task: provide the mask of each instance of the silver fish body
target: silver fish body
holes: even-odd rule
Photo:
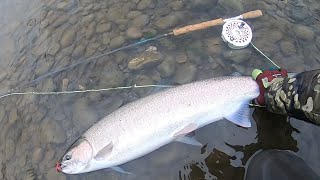
[[[186,134],[213,122],[231,116],[239,111],[242,105],[257,97],[259,94],[258,84],[250,77],[220,77],[192,83],[171,88],[135,101],[122,107],[105,117],[85,132],[82,137],[91,149],[91,159],[89,156],[85,167],[71,170],[67,162],[62,162],[64,168],[61,170],[66,173],[75,174],[88,172],[110,167],[115,167],[145,155],[169,143]],[[250,122],[246,121],[242,126],[250,126]],[[107,146],[110,147],[108,153],[104,150]],[[95,158],[100,155],[104,158]]]

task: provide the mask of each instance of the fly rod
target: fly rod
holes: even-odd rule
[[[42,80],[48,77],[61,72],[64,71],[68,70],[77,66],[88,63],[94,60],[97,60],[102,57],[105,56],[115,53],[119,51],[124,50],[140,45],[147,43],[147,42],[157,40],[161,38],[166,37],[171,35],[176,36],[188,33],[195,31],[201,30],[216,26],[222,25],[227,21],[233,19],[251,19],[256,18],[262,16],[262,11],[260,10],[253,10],[255,11],[250,11],[242,14],[238,16],[226,19],[220,18],[208,21],[179,28],[172,30],[172,32],[167,33],[150,38],[142,40],[138,42],[125,46],[112,50],[103,54],[86,59],[74,64],[54,71],[39,77],[35,79],[28,82],[23,83],[10,90],[5,94],[0,95],[1,96],[6,96],[18,89],[25,86]]]

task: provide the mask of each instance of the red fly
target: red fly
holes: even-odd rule
[[[58,161],[56,164],[55,168],[57,172],[61,172],[62,168],[61,170],[61,163]]]

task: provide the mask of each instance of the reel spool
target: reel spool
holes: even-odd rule
[[[240,20],[230,19],[232,20],[227,20],[223,26],[222,34],[222,38],[224,42],[227,42],[229,47],[233,49],[241,49],[247,47],[250,43],[252,39],[252,31],[249,25],[245,22],[241,20]]]

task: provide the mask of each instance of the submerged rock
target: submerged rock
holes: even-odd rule
[[[195,65],[191,63],[187,63],[180,65],[177,69],[174,77],[174,81],[179,84],[185,84],[190,82],[194,80],[195,80],[197,73],[197,69]]]
[[[310,41],[313,40],[314,36],[314,32],[313,32],[312,28],[311,28],[307,26],[299,25],[295,25],[293,28],[293,30],[296,36],[301,39],[306,41]]]
[[[134,28],[128,28],[126,32],[127,37],[131,39],[137,39],[142,37],[142,31],[140,29],[136,28],[132,27]]]
[[[90,127],[91,126],[98,120],[96,114],[93,109],[89,106],[87,98],[80,98],[82,99],[78,99],[74,104],[73,109],[73,113],[72,111],[73,116],[72,120],[75,127],[79,130],[84,130]]]
[[[238,64],[250,59],[250,58],[252,54],[252,50],[251,50],[247,48],[245,49],[233,50],[229,50],[223,53],[224,58],[229,59],[233,61]]]
[[[157,65],[163,61],[163,55],[152,47],[151,45],[149,48],[140,55],[137,57],[130,60],[128,64],[128,68],[132,70],[139,70],[144,68],[153,66]]]
[[[47,119],[42,122],[40,132],[41,135],[40,136],[41,142],[48,144],[49,143],[56,143],[58,144],[62,143],[66,141],[66,134],[63,129],[57,122],[52,119]]]
[[[161,76],[162,77],[167,78],[165,77],[169,77],[174,74],[175,68],[175,60],[171,57],[167,57],[161,64],[157,66],[157,68]]]
[[[76,30],[73,28],[68,28],[70,29],[66,29],[62,34],[61,37],[60,44],[62,48],[69,46],[73,43],[76,37]]]

